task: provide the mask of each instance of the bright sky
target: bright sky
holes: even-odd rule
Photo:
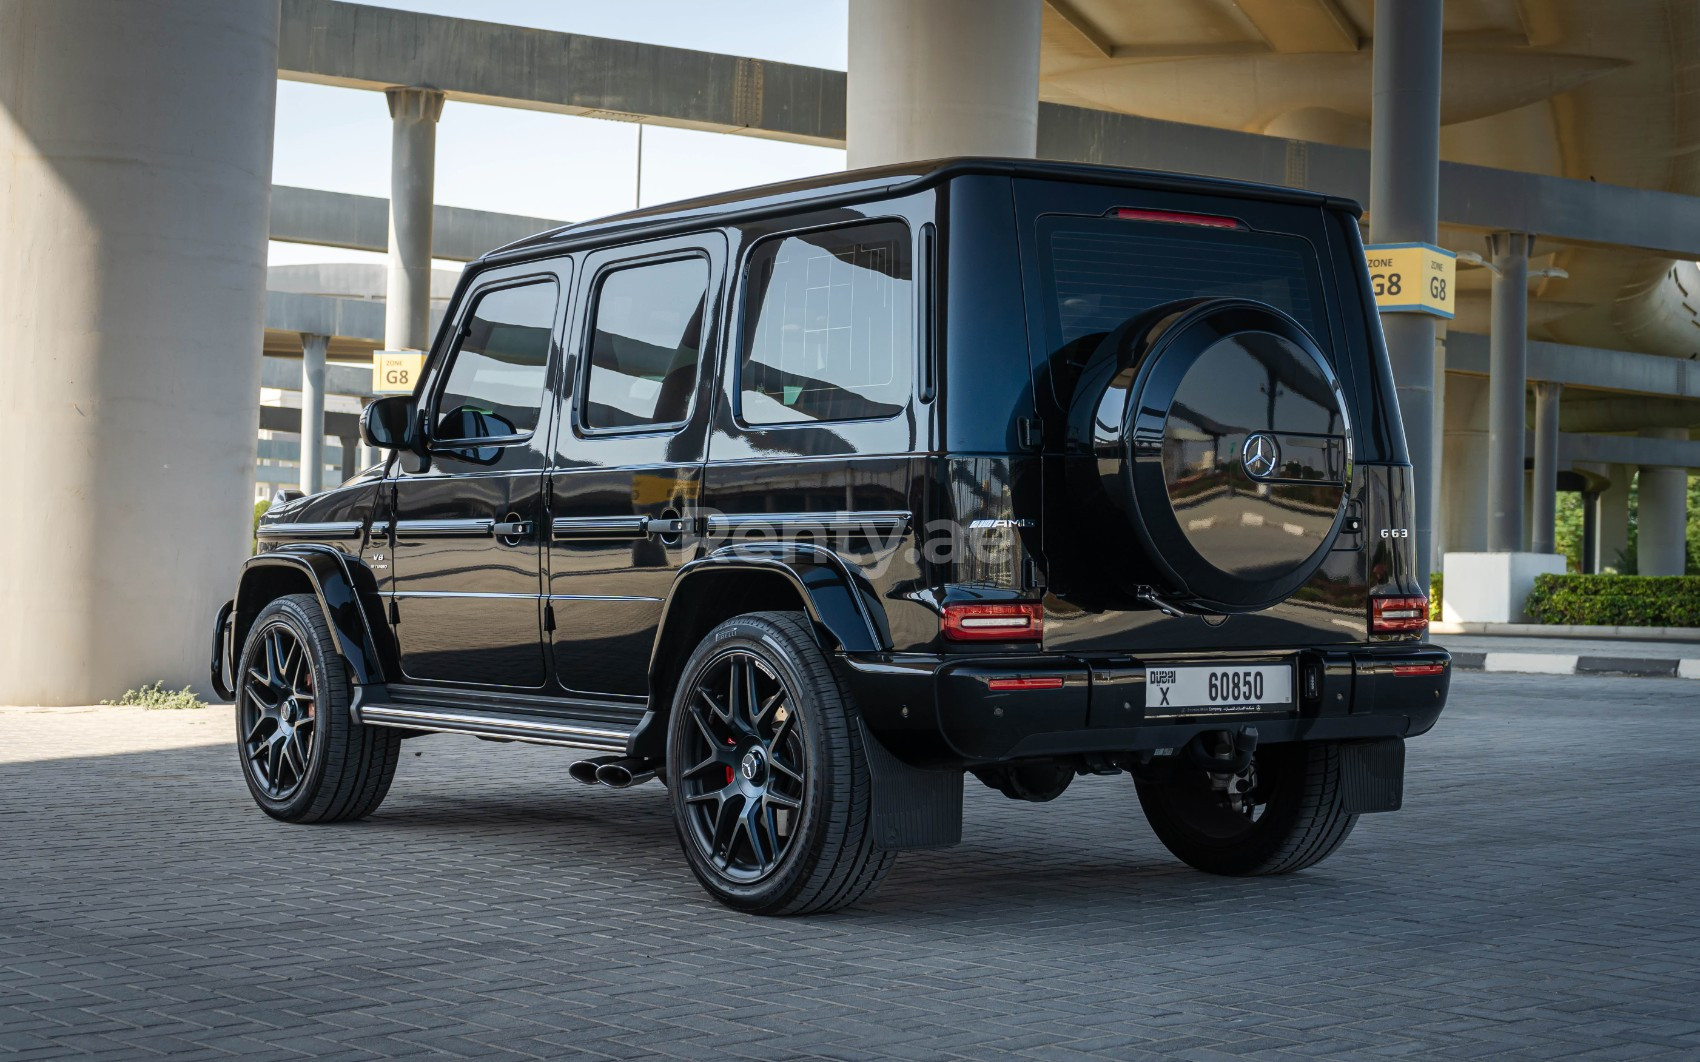
[[[636,125],[449,101],[438,128],[435,199],[442,204],[573,221],[631,209],[636,197]],[[846,69],[846,0],[362,0],[376,5],[839,69]],[[390,123],[383,94],[279,81],[273,179],[278,184],[387,197]],[[844,151],[737,136],[648,126],[643,133],[642,203],[648,205],[707,193],[843,169]],[[272,242],[270,264],[383,260],[378,254]]]

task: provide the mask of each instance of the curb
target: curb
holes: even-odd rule
[[[1486,652],[1452,651],[1453,667],[1460,670],[1565,675],[1578,674],[1603,676],[1676,678],[1700,680],[1700,659],[1650,658],[1532,652]]]
[[[1581,638],[1603,640],[1664,641],[1700,643],[1700,628],[1686,627],[1648,627],[1560,625],[1466,621],[1462,622],[1432,621],[1429,627],[1431,634],[1452,635],[1495,635],[1548,638]]]

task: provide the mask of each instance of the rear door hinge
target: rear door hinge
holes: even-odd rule
[[[554,632],[556,629],[556,619],[552,603],[546,603],[544,611],[544,628],[545,632]]]
[[[388,601],[389,609],[389,619],[392,625],[399,625],[400,621],[399,609],[396,601],[393,597]]]
[[[1037,418],[1022,417],[1017,419],[1017,440],[1020,447],[1026,450],[1038,450],[1042,448],[1043,442],[1043,435],[1042,422]]]

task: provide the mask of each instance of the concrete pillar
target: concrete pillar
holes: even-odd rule
[[[1042,0],[849,0],[847,116],[848,166],[854,168],[958,155],[1035,156]]]
[[[388,265],[386,293],[385,349],[430,349],[430,297],[433,227],[436,126],[444,104],[444,93],[424,88],[391,88],[386,93],[392,123],[391,190],[389,205]],[[370,467],[382,459],[375,449],[361,445],[361,467]]]
[[[1596,550],[1594,560],[1594,571],[1621,570],[1622,563],[1619,558],[1628,550],[1629,498],[1634,469],[1623,465],[1612,465],[1607,468],[1610,485],[1596,496],[1597,519]]]
[[[1431,570],[1441,568],[1444,552],[1452,548],[1448,543],[1446,522],[1443,511],[1447,414],[1446,409],[1446,393],[1447,323],[1445,319],[1437,319],[1435,323],[1435,335],[1431,392],[1432,399],[1431,422],[1433,429],[1430,436],[1431,445],[1430,464],[1432,471],[1428,500],[1430,506],[1432,533],[1429,560]]]
[[[300,454],[299,488],[310,495],[323,490],[323,454],[326,354],[329,337],[322,335],[302,334],[303,359],[301,399]]]
[[[1559,402],[1563,387],[1562,383],[1539,381],[1534,384],[1535,406],[1534,460],[1532,481],[1531,530],[1531,551],[1538,553],[1556,553],[1556,515],[1559,438]]]
[[[1438,176],[1442,40],[1442,0],[1403,0],[1376,5],[1374,28],[1370,223],[1372,243],[1437,242]],[[1394,313],[1381,316],[1415,477],[1415,517],[1413,535],[1420,580],[1426,585],[1431,566],[1434,518],[1434,373],[1435,318],[1422,313]]]
[[[1441,478],[1443,494],[1437,518],[1446,543],[1445,552],[1483,552],[1487,551],[1486,514],[1488,449],[1487,382],[1480,377],[1455,375],[1447,382],[1445,413],[1445,457]]]
[[[359,438],[352,436],[345,436],[338,439],[341,447],[342,471],[342,478],[344,482],[354,477],[360,470],[359,463],[361,443]]]
[[[433,225],[435,136],[444,101],[443,92],[418,88],[394,88],[386,92],[392,123],[391,192],[389,204],[388,271],[386,294],[385,346],[389,349],[427,349],[429,345],[429,310]]]
[[[1687,469],[1641,465],[1639,473],[1637,526],[1638,530],[1637,573],[1648,576],[1684,575],[1686,559],[1685,535],[1686,531]],[[1688,430],[1681,428],[1650,428],[1639,431],[1641,438],[1688,439]]]
[[[1523,548],[1524,443],[1526,416],[1527,322],[1528,257],[1534,238],[1520,233],[1502,233],[1489,237],[1489,248],[1495,273],[1492,283],[1490,335],[1490,396],[1489,419],[1490,446],[1488,476],[1489,551],[1517,551]]]
[[[0,704],[87,704],[154,680],[205,691],[211,622],[249,548],[259,390],[279,14],[279,0],[7,0],[0,2],[0,403],[9,441],[0,481],[10,518],[0,521]]]

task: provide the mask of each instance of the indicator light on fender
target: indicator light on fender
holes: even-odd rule
[[[1243,230],[1246,226],[1236,218],[1214,215],[1148,209],[1128,208],[1117,208],[1112,211],[1113,216],[1119,219],[1199,226],[1223,229]]]
[[[1370,599],[1370,633],[1375,634],[1402,633],[1424,631],[1428,624],[1428,603],[1426,597],[1421,595],[1402,596],[1375,596]]]
[[[1396,664],[1393,669],[1394,676],[1432,676],[1444,674],[1446,670],[1446,664],[1438,662],[1430,662],[1426,663]]]
[[[1052,689],[1061,689],[1064,685],[1064,680],[1060,675],[1051,677],[1015,677],[990,679],[988,683],[988,689],[995,692]]]
[[[970,603],[946,605],[941,612],[941,633],[945,639],[953,641],[1039,641],[1042,636],[1042,607],[1036,603]]]

